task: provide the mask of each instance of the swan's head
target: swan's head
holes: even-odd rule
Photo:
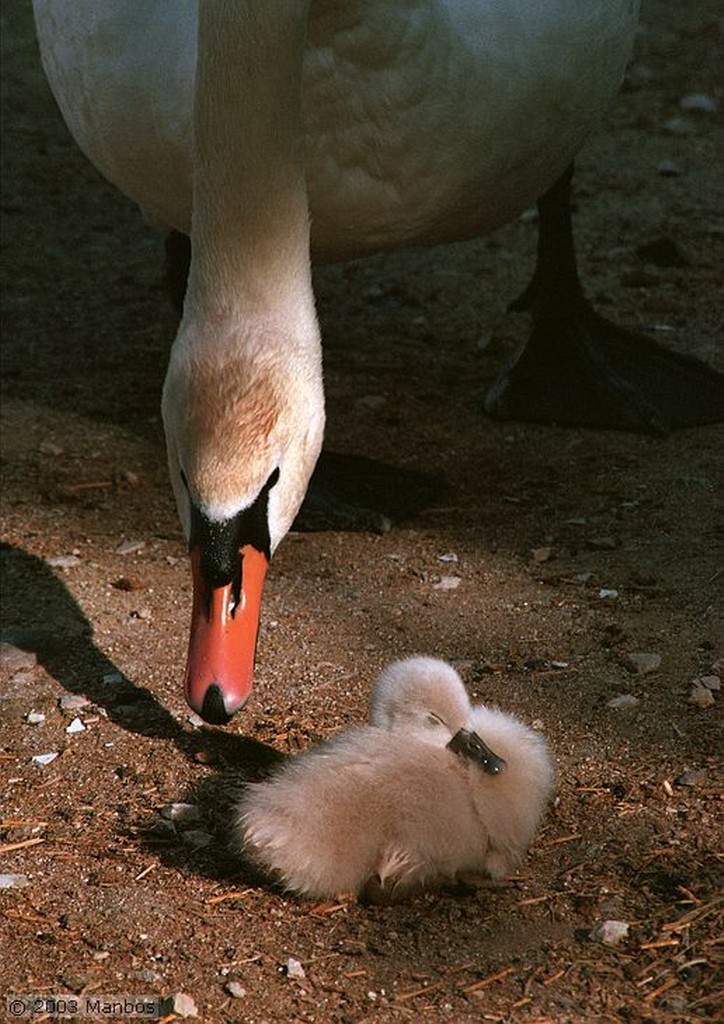
[[[208,723],[223,724],[244,705],[251,691],[263,584],[271,555],[290,527],[300,507],[321,448],[324,423],[324,406],[318,336],[300,340],[283,327],[273,331],[269,324],[226,327],[221,336],[207,324],[201,329],[183,323],[173,347],[163,393],[163,414],[171,478],[179,513],[189,545],[193,579],[193,609],[185,679],[186,700]]]
[[[505,761],[493,752],[475,730],[472,721],[473,710],[466,690],[458,673],[446,662],[428,657],[416,656],[391,663],[379,675],[373,687],[370,712],[370,724],[390,731],[411,734],[436,746],[446,747],[455,753],[476,763],[489,774],[497,774],[505,768]]]

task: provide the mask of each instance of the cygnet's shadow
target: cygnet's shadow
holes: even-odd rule
[[[240,846],[234,844],[237,805],[246,785],[266,778],[288,756],[261,743],[255,742],[255,758],[235,762],[225,757],[222,769],[199,778],[179,796],[178,802],[153,811],[139,826],[139,836],[143,846],[165,864],[192,870],[195,874],[236,885],[260,887],[282,894],[284,890],[272,878],[244,856]]]
[[[0,547],[0,639],[35,654],[42,667],[70,693],[83,695],[105,711],[109,719],[128,732],[153,738],[169,740],[187,757],[202,755],[205,762],[246,765],[251,772],[275,761],[280,755],[272,748],[249,737],[206,727],[195,729],[186,727],[169,712],[148,689],[132,681],[95,645],[92,626],[66,586],[45,561],[17,547],[2,543]]]

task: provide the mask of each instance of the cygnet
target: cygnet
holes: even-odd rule
[[[282,889],[319,900],[353,893],[366,902],[389,903],[441,884],[483,875],[497,879],[515,870],[527,850],[553,789],[554,770],[545,740],[513,716],[484,706],[472,706],[459,674],[444,661],[415,656],[387,666],[373,685],[369,725],[354,727],[283,763],[267,780],[247,785],[238,804],[232,847]]]

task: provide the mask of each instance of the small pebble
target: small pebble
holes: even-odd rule
[[[692,687],[690,695],[688,699],[688,703],[703,709],[710,707],[715,704],[715,697],[710,689],[702,685],[697,680]]]
[[[166,806],[160,809],[159,813],[162,817],[178,823],[200,822],[201,816],[197,804],[178,802]]]
[[[717,691],[721,689],[721,678],[717,675],[711,675],[701,676],[695,682],[708,689],[713,691]]]
[[[706,769],[698,769],[685,772],[675,779],[675,783],[680,786],[691,787],[697,787],[706,785],[708,781],[708,774]]]
[[[44,713],[32,711],[26,715],[26,720],[29,724],[34,725],[40,724],[45,721],[46,717]]]
[[[19,647],[7,642],[0,642],[0,668],[12,672],[18,671],[22,669],[29,669],[37,666],[37,656],[34,652],[26,651]]]
[[[552,552],[552,548],[549,546],[541,546],[531,550],[531,558],[534,563],[542,563],[547,561],[551,558]]]
[[[63,454],[64,450],[61,446],[50,440],[44,440],[39,446],[39,450],[41,454],[48,454],[56,457]]]
[[[55,556],[47,559],[47,563],[51,566],[57,568],[73,568],[80,564],[81,560],[78,556],[71,554],[69,555],[65,555]]]
[[[225,991],[234,998],[243,998],[247,995],[247,991],[238,981],[228,981],[225,986]]]
[[[452,552],[448,552],[438,556],[438,561],[446,563],[458,563],[458,557],[456,553]]]
[[[284,966],[284,973],[290,978],[300,980],[305,978],[306,976],[304,969],[300,961],[295,958],[289,957]]]
[[[195,728],[200,728],[205,724],[203,719],[198,714],[194,712],[188,716],[188,722]]]
[[[102,678],[103,685],[117,685],[123,682],[123,676],[121,672],[117,671],[105,673]]]
[[[44,766],[49,764],[58,757],[58,752],[49,752],[49,753],[34,755],[32,758],[32,762]]]
[[[614,600],[618,598],[619,594],[618,590],[606,588],[599,589],[598,597],[603,600]]]
[[[595,536],[597,537],[592,537],[587,540],[587,545],[590,549],[597,550],[614,550],[617,546],[617,542],[615,538],[611,536]]]
[[[124,556],[141,551],[145,546],[145,542],[141,540],[127,540],[119,543],[115,549],[115,553]]]
[[[434,584],[433,589],[438,590],[450,590],[457,589],[462,581],[461,577],[457,576],[442,576],[438,582]]]
[[[493,334],[485,334],[478,337],[476,341],[475,346],[478,352],[483,352],[487,350],[491,343],[493,339]]]
[[[609,946],[617,946],[622,940],[628,936],[629,930],[629,924],[626,922],[612,919],[598,922],[589,935],[589,938],[593,940]]]
[[[636,673],[642,675],[650,674],[658,670],[661,664],[662,659],[660,654],[652,652],[632,652],[624,656],[624,662],[627,668]]]
[[[616,697],[607,702],[607,707],[618,710],[625,710],[630,709],[638,705],[640,702],[638,698],[631,694],[624,694]]]
[[[673,135],[682,136],[693,134],[696,128],[691,121],[683,117],[674,117],[665,122],[663,127],[666,132]]]
[[[690,111],[713,114],[718,112],[719,105],[715,97],[704,93],[689,93],[682,97],[679,102],[679,106],[681,110],[689,112]]]
[[[664,159],[658,164],[657,169],[658,174],[664,177],[677,177],[681,175],[681,170],[678,164],[674,161],[670,159]]]
[[[145,590],[145,585],[143,581],[136,577],[121,576],[110,585],[115,589],[126,592],[142,591]]]
[[[369,394],[357,398],[355,402],[356,405],[364,407],[374,411],[381,408],[387,404],[387,400],[384,395],[374,394]]]
[[[87,698],[78,694],[68,694],[59,699],[59,707],[64,711],[75,711],[89,706],[92,702]]]
[[[30,882],[27,875],[18,873],[5,873],[0,875],[0,889],[18,888],[28,886]]]
[[[147,984],[154,984],[161,980],[162,977],[159,972],[150,968],[142,968],[128,972],[127,976],[129,979],[143,982]]]
[[[79,717],[75,717],[72,721],[66,728],[66,733],[71,735],[79,733],[86,731],[86,727]]]
[[[195,1017],[199,1014],[195,1003],[191,996],[185,993],[179,992],[164,999],[162,1005],[162,1011],[163,1015],[174,1014],[182,1018]]]

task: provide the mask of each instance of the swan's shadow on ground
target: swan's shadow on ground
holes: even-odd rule
[[[45,561],[15,546],[0,543],[0,639],[35,654],[40,664],[67,692],[85,696],[105,712],[110,720],[128,732],[171,742],[188,758],[206,754],[205,760],[247,766],[253,771],[273,762],[280,755],[272,748],[249,737],[210,728],[193,729],[185,727],[157,699],[151,691],[129,679],[95,643],[91,624],[63,582]]]

